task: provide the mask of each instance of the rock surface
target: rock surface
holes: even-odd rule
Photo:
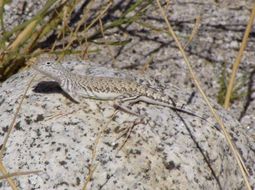
[[[16,177],[17,185],[20,189],[55,189],[59,190],[66,189],[82,189],[86,183],[87,189],[204,189],[210,187],[210,189],[244,189],[244,184],[240,172],[223,135],[214,125],[213,118],[209,117],[207,122],[195,117],[182,113],[176,113],[170,109],[143,103],[135,104],[132,109],[138,110],[140,114],[145,114],[150,120],[147,124],[139,123],[133,127],[133,123],[138,117],[119,111],[112,119],[110,115],[114,114],[113,102],[84,99],[82,103],[76,104],[63,95],[62,91],[56,83],[31,70],[26,70],[13,76],[3,83],[0,89],[0,143],[2,144],[7,129],[10,125],[22,95],[34,73],[38,76],[27,93],[13,130],[7,144],[7,148],[3,161],[9,172],[33,170],[43,170],[38,174]],[[166,83],[155,82],[149,74],[143,81],[138,72],[119,73],[108,68],[102,68],[94,64],[70,62],[64,65],[72,69],[74,73],[124,77],[127,76],[151,85],[160,90],[164,88],[164,92],[169,94],[177,100],[188,101],[191,92],[185,92]],[[251,173],[255,173],[254,160],[254,152],[255,146],[253,140],[230,114],[215,105],[227,126]],[[194,96],[190,104],[184,107],[202,114],[211,115],[200,97]],[[0,189],[7,190],[11,189],[6,181],[0,181]],[[250,178],[251,182],[254,185],[254,179]]]
[[[109,117],[113,111],[111,102],[97,102],[86,100],[82,108],[62,96],[61,91],[55,84],[46,82],[36,87],[36,93],[30,90],[16,123],[16,127],[11,135],[4,161],[9,171],[41,169],[45,172],[39,175],[23,176],[17,178],[19,189],[29,189],[33,187],[40,189],[81,189],[89,172],[88,167],[92,161],[92,151],[99,132],[107,121],[111,121],[102,134],[97,149],[96,160],[91,164],[97,166],[91,182],[87,185],[93,189],[109,189],[113,183],[117,189],[120,182],[128,181],[131,189],[135,189],[132,183],[139,189],[139,183],[150,188],[159,188],[165,184],[177,189],[185,189],[186,185],[191,189],[198,189],[210,187],[214,189],[232,189],[242,188],[240,174],[229,152],[223,136],[213,127],[182,114],[188,122],[188,127],[184,126],[175,113],[168,109],[139,103],[140,112],[145,112],[151,117],[153,122],[146,125],[138,125],[133,129],[130,137],[124,147],[118,153],[118,149],[125,140],[125,136],[119,139],[120,134],[119,129],[127,128],[131,123],[121,124],[127,120],[134,121],[135,117],[120,112],[112,121]],[[200,81],[208,96],[216,100],[221,88],[221,82],[226,83],[226,77],[229,73],[239,48],[251,10],[253,1],[249,0],[243,1],[220,1],[182,0],[180,1],[170,1],[170,5],[166,9],[170,21],[183,44],[187,42],[194,27],[197,16],[201,16],[200,27],[196,36],[186,50],[193,67],[197,74]],[[154,86],[164,90],[169,94],[175,95],[181,100],[188,100],[191,92],[185,93],[182,88],[194,87],[182,58],[172,38],[162,31],[158,31],[145,25],[152,26],[157,29],[162,29],[166,26],[154,3],[137,23],[124,25],[120,28],[105,31],[105,40],[112,42],[130,40],[125,46],[117,46],[99,45],[88,42],[89,48],[99,50],[99,53],[89,55],[89,59],[102,65],[130,69],[127,75],[143,75],[133,70],[142,70],[147,66],[146,74],[143,78]],[[246,94],[233,102],[231,110],[234,114],[222,112],[229,130],[234,136],[251,173],[254,174],[254,155],[255,122],[255,100],[249,87],[254,83],[254,62],[255,58],[254,43],[254,27],[238,72],[237,83],[238,94]],[[0,144],[12,119],[23,91],[31,78],[30,71],[12,77],[0,87]],[[4,8],[5,12],[4,19],[6,29],[10,29],[35,15],[46,1],[34,1],[12,0]],[[109,18],[117,18],[122,10],[126,10],[132,1],[115,1],[110,12],[105,16]],[[187,107],[202,113],[209,113],[199,98],[194,98],[192,104]],[[107,69],[99,68],[87,73],[111,76],[117,74]],[[0,189],[10,189],[6,182],[0,182]],[[199,147],[209,159],[209,164],[206,165]],[[188,128],[196,138],[197,144],[191,140]],[[208,167],[210,163],[215,172],[214,176]],[[169,83],[179,86],[180,89],[173,88]],[[96,2],[99,7],[103,4],[101,0]],[[116,169],[123,163],[126,168]],[[109,155],[104,154],[107,145]],[[150,180],[154,180],[153,185],[148,185]],[[81,71],[82,66],[78,66],[77,72]],[[237,122],[233,118],[239,119],[242,125]],[[128,172],[129,179],[123,177]],[[129,170],[131,166],[137,171]],[[38,82],[34,82],[33,86],[37,86]],[[180,182],[184,186],[177,186]],[[101,183],[100,187],[95,186]],[[124,180],[119,180],[122,176]],[[219,181],[215,180],[218,176]]]

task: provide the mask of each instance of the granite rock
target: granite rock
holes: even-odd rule
[[[65,62],[65,66],[70,68],[74,73],[120,77],[131,77],[143,83],[148,84],[171,95],[175,100],[188,101],[191,97],[191,102],[184,107],[199,114],[208,116],[207,121],[182,113],[177,113],[170,109],[143,103],[139,103],[133,106],[134,110],[148,118],[147,122],[137,123],[137,117],[120,111],[113,117],[115,111],[112,101],[103,101],[84,99],[79,104],[72,101],[65,95],[57,83],[29,69],[23,71],[11,77],[3,83],[0,89],[0,143],[2,143],[25,89],[33,76],[37,75],[27,93],[7,144],[7,148],[2,160],[9,172],[33,170],[43,170],[37,174],[15,177],[18,189],[55,189],[59,190],[66,189],[82,189],[86,183],[87,189],[204,189],[210,187],[210,189],[244,189],[244,183],[240,171],[230,151],[223,134],[218,129],[207,107],[199,96],[191,96],[192,92],[188,92],[168,84],[164,84],[159,81],[155,82],[150,75],[141,76],[139,72],[131,71],[121,72],[107,68],[103,68],[91,63],[71,61],[73,62]],[[254,141],[231,115],[216,104],[213,104],[225,122],[227,128],[241,153],[251,174],[255,171],[254,161],[255,153],[251,150],[255,149]],[[6,181],[0,181],[0,189],[7,190],[11,189]],[[254,185],[254,180],[251,176],[250,181]]]

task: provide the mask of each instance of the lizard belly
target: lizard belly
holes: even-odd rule
[[[111,100],[115,99],[122,94],[114,92],[90,92],[92,93],[88,93],[88,96],[91,98],[93,98],[101,100]]]

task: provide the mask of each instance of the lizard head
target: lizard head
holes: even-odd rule
[[[56,61],[42,61],[44,62],[39,62],[35,64],[32,65],[32,68],[49,77],[59,82],[61,78],[63,78],[68,75],[69,72],[60,64],[56,63]]]

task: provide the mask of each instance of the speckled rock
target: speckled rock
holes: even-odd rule
[[[33,170],[43,170],[38,174],[15,177],[18,189],[55,189],[60,190],[64,189],[73,190],[81,189],[85,186],[89,189],[202,189],[210,187],[210,189],[244,189],[244,184],[240,172],[223,135],[214,125],[214,119],[209,117],[208,122],[183,113],[177,113],[167,108],[140,103],[132,107],[141,114],[145,114],[150,120],[146,123],[133,123],[137,121],[137,117],[120,111],[113,117],[114,110],[112,101],[102,101],[85,99],[79,104],[73,102],[63,94],[60,88],[56,83],[32,70],[25,70],[13,76],[3,83],[0,89],[0,143],[2,143],[22,95],[34,73],[38,75],[26,95],[13,130],[7,144],[7,149],[3,158],[3,162],[9,172]],[[133,77],[160,90],[168,93],[177,100],[187,101],[190,97],[191,93],[165,83],[155,82],[149,73],[142,77],[139,73],[131,72],[120,73],[109,68],[103,68],[91,63],[72,62],[64,64],[77,73],[110,76],[127,77]],[[254,173],[254,142],[235,119],[228,113],[215,104],[224,121],[243,157],[251,174]],[[210,115],[207,107],[196,94],[186,108],[202,114]],[[0,189],[7,190],[11,189],[6,181],[0,181]],[[254,181],[251,176],[250,180],[253,185]]]

